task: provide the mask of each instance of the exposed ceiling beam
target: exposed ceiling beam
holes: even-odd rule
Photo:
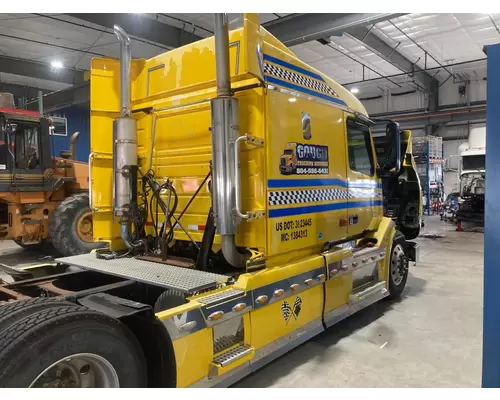
[[[20,97],[31,98],[38,97],[38,91],[41,90],[44,94],[50,92],[49,90],[25,86],[16,84],[0,82],[0,92],[5,92],[13,94],[15,96]]]
[[[80,85],[46,94],[43,97],[44,113],[54,111],[63,108],[78,105],[88,105],[90,97],[90,85],[88,81]],[[27,109],[32,110],[38,110],[38,103],[35,101],[27,104]]]
[[[430,74],[408,59],[366,27],[358,26],[346,30],[347,33],[364,44],[367,47],[377,54],[386,61],[404,72],[411,72],[415,78],[423,87],[429,95],[429,111],[436,111],[438,106],[438,90],[439,82],[434,78]]]
[[[98,13],[94,14],[74,13],[66,15],[91,23],[112,29],[115,24],[123,28],[129,35],[133,36],[164,45],[170,48],[176,48],[196,41],[202,38],[189,32],[173,26],[168,25],[146,17],[135,14],[126,14],[118,13],[114,14]]]
[[[36,78],[56,82],[60,82],[68,84],[79,84],[84,82],[84,72],[85,71],[67,68],[62,68],[54,69],[48,64],[25,59],[13,58],[5,56],[0,56],[0,72]]]
[[[441,109],[437,112],[427,113],[429,112],[416,113],[409,115],[400,115],[388,113],[372,115],[369,116],[372,118],[389,118],[399,123],[401,129],[407,129],[411,130],[418,129],[425,129],[426,126],[431,125],[451,124],[468,122],[475,123],[484,122],[486,118],[486,102],[478,102],[478,105],[454,108],[452,109]],[[379,133],[383,131],[381,127],[372,131],[375,133]]]
[[[406,14],[372,13],[345,13],[331,14],[324,13],[320,14],[294,14],[289,17],[285,17],[275,22],[271,21],[262,25],[287,46],[291,46],[323,38],[342,33],[348,29],[358,26],[373,24],[401,16]]]

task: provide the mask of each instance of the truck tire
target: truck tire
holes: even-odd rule
[[[404,235],[407,240],[411,240],[415,239],[419,236],[420,232],[420,227],[415,228],[411,228],[401,227],[401,231]]]
[[[41,310],[47,309],[51,307],[70,306],[75,304],[73,303],[53,297],[49,298],[35,298],[27,300],[22,300],[0,306],[0,332],[4,330],[10,326],[23,318]]]
[[[59,204],[50,216],[49,229],[49,237],[55,249],[64,256],[78,255],[88,253],[95,249],[105,247],[103,243],[93,242],[92,231],[92,216],[89,204],[89,197],[87,193],[78,193],[68,197]]]
[[[405,240],[403,236],[396,234],[392,244],[389,266],[389,275],[388,280],[389,294],[389,298],[394,299],[399,299],[405,287],[407,281],[409,270],[409,264],[408,260]]]
[[[136,338],[126,326],[117,320],[104,314],[74,305],[55,307],[36,312],[18,321],[0,333],[0,387],[24,388],[29,387],[144,387],[146,383],[146,364],[142,350]]]

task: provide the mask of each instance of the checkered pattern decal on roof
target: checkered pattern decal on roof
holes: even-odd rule
[[[288,70],[266,62],[264,62],[264,73],[275,77],[284,80],[324,93],[333,96],[338,97],[335,91],[325,84],[319,81],[304,76],[298,73],[294,72]]]

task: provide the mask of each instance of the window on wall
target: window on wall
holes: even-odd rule
[[[50,129],[50,134],[58,136],[67,136],[67,120],[65,117],[61,117],[51,116],[52,122],[53,120],[53,125]]]
[[[348,154],[350,169],[373,177],[374,171],[373,155],[371,147],[370,136],[368,128],[366,126],[349,119],[347,123]]]

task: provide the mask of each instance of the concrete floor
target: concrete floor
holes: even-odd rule
[[[408,281],[402,300],[398,302],[382,301],[343,321],[238,383],[235,387],[479,387],[481,378],[482,312],[483,286],[483,233],[456,232],[451,224],[441,222],[438,217],[427,217],[423,237],[419,238],[421,262],[411,267]],[[0,263],[16,265],[35,262],[41,258],[40,253],[23,250],[11,242],[0,242]],[[424,237],[427,234],[445,236],[438,238]]]
[[[419,238],[421,263],[410,267],[410,274],[402,300],[398,302],[383,301],[368,308],[343,321],[238,383],[235,387],[480,387],[481,374],[483,278],[483,233],[455,232],[454,226],[440,221],[438,217],[427,217],[423,234],[444,234],[443,238]]]

